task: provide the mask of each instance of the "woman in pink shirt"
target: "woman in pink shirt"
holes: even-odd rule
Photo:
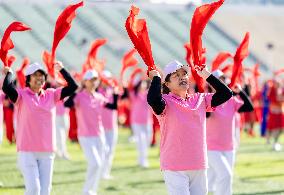
[[[49,195],[51,190],[53,168],[55,145],[55,129],[56,103],[66,97],[72,94],[77,89],[77,85],[68,72],[63,67],[62,62],[56,62],[55,67],[63,76],[67,82],[67,86],[63,88],[59,88],[55,89],[51,88],[44,90],[43,88],[46,81],[47,75],[42,65],[35,63],[29,65],[26,69],[26,87],[22,89],[16,89],[12,81],[12,73],[10,67],[5,67],[6,76],[3,85],[3,91],[17,107],[17,122],[16,141],[18,156],[18,165],[24,178],[26,195]]]
[[[160,148],[160,165],[163,172],[165,182],[170,195],[203,195],[207,194],[207,181],[206,170],[207,166],[206,139],[206,112],[217,106],[222,104],[232,97],[232,91],[222,82],[216,78],[206,69],[201,70],[196,66],[197,73],[205,80],[213,86],[216,91],[216,94],[200,93],[188,94],[189,84],[188,66],[182,65],[179,61],[174,61],[166,65],[164,72],[165,78],[163,85],[163,94],[161,93],[162,87],[161,77],[158,72],[154,70],[149,72],[149,76],[152,80],[147,99],[149,104],[152,108],[158,119],[160,124],[161,137]]]
[[[104,107],[111,109],[117,109],[117,100],[118,96],[115,89],[115,93],[113,96],[113,103],[108,103],[108,100],[102,95],[96,91],[100,82],[98,74],[95,70],[87,70],[83,77],[83,89],[69,98],[64,105],[68,107],[75,107],[78,126],[78,139],[87,160],[88,164],[86,176],[86,179],[83,190],[83,194],[89,195],[90,194],[96,194],[99,182],[101,178],[102,174],[102,170],[105,157],[105,141],[104,130],[102,122],[102,111]]]
[[[131,126],[137,146],[138,158],[138,164],[143,168],[149,167],[148,156],[148,150],[150,146],[152,137],[152,112],[147,102],[148,84],[146,79],[142,79],[142,74],[138,74],[130,84],[130,87],[128,88],[127,95],[130,100],[130,122]]]
[[[240,85],[236,85],[234,88],[234,96],[232,97],[226,102],[221,105],[216,107],[213,112],[207,114],[207,119],[206,128],[207,138],[208,160],[209,164],[208,175],[208,179],[209,191],[213,192],[216,195],[232,195],[233,166],[235,157],[236,135],[236,113],[251,112],[253,109],[252,103],[246,93],[241,89]],[[212,72],[212,74],[216,77],[225,82],[226,78],[223,73],[219,70]]]
[[[110,175],[111,171],[112,163],[114,155],[115,147],[117,142],[118,136],[118,124],[117,109],[110,109],[106,107],[102,107],[102,120],[103,128],[104,126],[106,144],[105,159],[103,167],[102,177],[105,179],[110,179],[113,177]],[[106,98],[108,102],[113,102],[114,87],[110,86],[110,85],[103,82],[102,81],[98,91],[100,93]],[[107,79],[111,79],[112,75],[110,71],[104,70],[102,73],[105,78]]]

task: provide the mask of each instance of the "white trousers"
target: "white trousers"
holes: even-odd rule
[[[106,130],[105,133],[105,139],[106,143],[105,152],[105,158],[103,168],[103,177],[109,177],[110,175],[112,164],[113,159],[115,150],[115,147],[117,143],[118,135],[118,129],[117,128],[110,130]]]
[[[164,173],[163,174],[166,186],[168,190],[168,194],[171,195],[205,195],[208,193],[207,190],[207,181],[206,170],[202,170],[182,171],[172,171],[166,170],[162,172]]]
[[[137,143],[138,157],[138,164],[143,167],[147,167],[149,166],[148,157],[148,149],[150,145],[152,137],[152,128],[151,124],[147,124],[143,125],[139,124],[132,124],[132,128],[135,136],[137,140],[136,145]]]
[[[57,150],[56,150],[59,157],[66,156],[64,157],[68,156],[66,143],[67,139],[67,124],[68,120],[66,114],[62,115],[57,115],[56,118],[56,142]]]
[[[233,151],[208,151],[208,160],[209,164],[208,175],[208,179],[209,191],[214,193],[214,195],[232,195],[233,170],[235,156],[235,152]]]
[[[86,178],[83,190],[83,194],[86,195],[95,194],[97,191],[102,174],[102,170],[104,158],[105,142],[103,137],[102,136],[98,136],[96,137],[79,137],[79,142],[87,161],[87,169]]]
[[[51,191],[52,185],[53,166],[54,162],[54,154],[52,153],[38,152],[18,152],[18,166],[23,176],[25,185],[25,195],[49,195]]]

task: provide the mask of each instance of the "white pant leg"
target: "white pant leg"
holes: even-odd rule
[[[48,195],[51,193],[52,185],[53,168],[54,162],[54,154],[52,153],[35,153],[37,159],[38,165],[39,174],[40,182],[40,195]]]
[[[147,124],[147,132],[148,146],[152,146],[151,145],[153,134],[153,129],[152,124]]]
[[[233,130],[234,136],[234,148],[237,148],[235,149],[239,148],[240,144],[240,131],[241,131],[239,127],[238,128],[234,128],[234,132]]]
[[[207,173],[206,170],[195,170],[191,171],[186,171],[187,175],[189,175],[190,180],[189,187],[190,195],[207,195],[208,191],[207,177]]]
[[[219,151],[208,151],[208,154],[209,166],[213,168],[216,175],[216,190],[214,193],[214,195],[231,195],[232,193],[232,170],[231,166],[223,152]]]
[[[182,171],[173,171],[165,170],[164,172],[163,170],[163,175],[168,192],[169,195],[190,195],[189,186],[189,178],[187,174]]]
[[[132,127],[133,130],[136,138],[137,138],[137,142],[138,158],[138,164],[142,166],[143,167],[147,167],[149,166],[148,157],[149,139],[150,140],[148,137],[149,135],[149,129],[148,125],[133,124]]]
[[[89,194],[96,193],[99,183],[101,177],[102,167],[103,153],[104,147],[103,142],[101,137],[79,137],[79,142],[85,155],[88,164],[86,176],[86,180],[84,185],[83,192],[85,194]]]
[[[68,155],[67,150],[66,141],[67,141],[66,137],[67,139],[67,118],[65,114],[61,116],[59,115],[56,116],[56,136],[57,154],[60,156],[66,156]]]
[[[214,192],[216,188],[216,174],[213,168],[209,166],[209,168],[207,170],[208,186],[208,191],[210,192]]]
[[[39,172],[36,158],[32,152],[18,152],[18,159],[17,164],[18,162],[18,167],[20,170],[24,179],[25,187],[25,195],[40,195],[40,185]]]
[[[109,130],[105,131],[106,145],[105,159],[103,167],[103,176],[106,177],[110,176],[110,175],[112,164],[113,159],[118,136],[118,129],[116,128],[112,130]]]

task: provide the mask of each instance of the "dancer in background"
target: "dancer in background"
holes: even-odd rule
[[[105,156],[105,160],[103,166],[103,171],[102,175],[103,179],[112,179],[111,172],[112,163],[114,156],[115,147],[117,143],[118,135],[118,126],[117,109],[110,109],[106,107],[102,107],[102,122],[105,132],[106,147]],[[98,92],[102,94],[107,100],[109,102],[113,102],[114,87],[111,86],[106,83],[102,82],[101,81],[101,85],[99,88]],[[111,79],[112,75],[110,71],[104,70],[102,73],[105,79]]]
[[[206,130],[208,157],[209,169],[207,169],[208,177],[208,181],[209,191],[213,192],[214,195],[231,195],[233,191],[232,192],[233,174],[233,170],[235,155],[235,148],[236,122],[236,112],[240,113],[249,112],[253,111],[253,106],[251,101],[246,93],[241,89],[240,85],[236,84],[233,88],[234,96],[224,103],[216,107],[213,112],[207,114]],[[215,70],[212,74],[224,82],[226,81],[225,75],[219,70]]]
[[[96,91],[99,85],[100,81],[99,76],[97,71],[93,70],[87,70],[83,77],[83,83],[82,90],[72,96],[65,102],[65,106],[70,107],[75,107],[76,111],[76,115],[78,124],[78,138],[88,164],[85,183],[83,189],[83,194],[96,194],[98,189],[99,184],[102,174],[103,165],[105,158],[105,139],[104,130],[102,122],[102,109],[105,107],[109,109],[113,110],[117,109],[117,102],[118,96],[116,91],[113,97],[113,103],[108,103],[107,99],[97,92]]]
[[[268,94],[268,98],[270,103],[269,105],[268,122],[267,121],[268,136],[269,138],[273,138],[273,148],[275,151],[279,151],[283,150],[281,145],[278,141],[284,127],[284,121],[283,123],[284,118],[283,115],[284,112],[282,108],[283,108],[284,100],[283,86],[281,86],[280,82],[276,80],[273,80],[270,87]]]
[[[148,104],[147,104],[148,82],[146,79],[144,79],[142,74],[137,74],[131,82],[127,94],[130,100],[130,121],[131,127],[133,131],[137,147],[138,157],[138,165],[144,168],[149,168],[148,154],[148,150],[150,146],[152,139],[152,122],[153,122],[151,110]]]

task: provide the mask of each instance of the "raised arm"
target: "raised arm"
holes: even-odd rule
[[[254,110],[253,104],[250,99],[247,93],[243,90],[242,89],[240,85],[236,85],[234,88],[234,92],[235,94],[240,96],[240,97],[243,101],[244,103],[238,110],[239,113],[246,112],[250,112]]]
[[[55,68],[58,69],[67,83],[67,86],[64,87],[61,92],[60,98],[61,100],[68,96],[72,95],[76,90],[78,87],[75,81],[72,77],[66,70],[62,64],[62,63],[58,61],[56,62],[55,63]]]
[[[166,104],[163,98],[162,99],[161,86],[161,78],[158,71],[157,71],[154,70],[149,72],[149,76],[152,80],[151,83],[147,96],[147,100],[148,104],[152,107],[153,111],[158,115],[162,114],[165,108]]]
[[[216,107],[222,104],[231,98],[233,94],[232,90],[224,83],[211,74],[206,68],[199,70],[199,67],[195,67],[198,74],[210,84],[215,90],[216,91],[213,96],[211,101],[211,105],[212,107]]]
[[[10,100],[14,103],[16,102],[18,97],[18,93],[14,84],[13,83],[12,76],[12,72],[10,68],[9,67],[5,67],[4,69],[4,73],[6,74],[3,84],[2,89],[4,93],[8,96]]]

